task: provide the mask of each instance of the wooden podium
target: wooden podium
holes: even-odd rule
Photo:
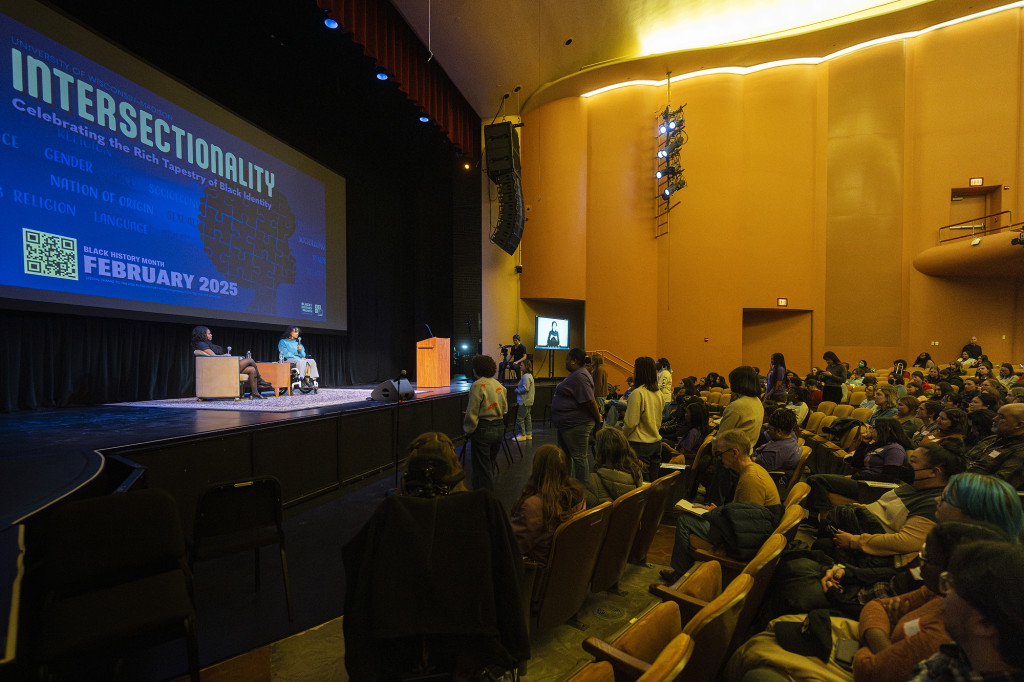
[[[450,339],[446,338],[430,337],[417,343],[417,359],[416,384],[418,388],[450,387],[451,381]]]

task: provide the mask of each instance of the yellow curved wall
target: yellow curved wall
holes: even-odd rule
[[[530,213],[523,242],[522,298],[579,300],[585,302],[585,347],[609,349],[630,359],[639,354],[668,357],[677,370],[698,374],[756,361],[771,344],[786,352],[792,367],[804,371],[828,348],[854,364],[861,357],[878,366],[927,350],[940,362],[949,361],[972,334],[993,359],[1024,358],[1024,339],[1013,338],[1022,312],[1018,277],[979,273],[986,281],[934,278],[913,269],[914,256],[937,243],[937,228],[950,222],[950,188],[965,186],[969,177],[984,176],[986,184],[1002,184],[1001,208],[1018,210],[1017,187],[1024,177],[1020,155],[1022,72],[1022,11],[1013,10],[931,32],[917,38],[867,48],[815,66],[783,66],[746,75],[707,75],[672,84],[672,105],[684,103],[689,141],[680,154],[689,186],[678,193],[669,234],[655,239],[655,121],[666,102],[665,87],[633,86],[586,98],[562,98],[527,113],[522,127],[524,197]],[[777,297],[788,297],[790,312],[771,322]]]

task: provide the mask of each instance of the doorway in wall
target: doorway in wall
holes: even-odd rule
[[[763,375],[769,370],[771,354],[779,352],[785,356],[787,368],[802,376],[806,375],[814,363],[812,356],[812,311],[806,310],[755,309],[749,308],[743,310],[742,340],[742,356],[743,364],[759,367]]]

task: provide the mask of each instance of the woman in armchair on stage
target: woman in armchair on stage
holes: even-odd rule
[[[306,351],[301,342],[301,329],[296,326],[290,326],[283,333],[278,343],[279,352],[283,359],[289,362],[298,372],[303,386],[313,386],[319,377],[316,362],[311,358],[306,357]]]
[[[209,328],[204,326],[196,326],[192,332],[191,343],[194,355],[221,356],[229,355],[223,347],[212,343],[213,335]],[[272,389],[270,384],[262,379],[259,374],[256,362],[250,358],[241,358],[239,364],[240,373],[248,374],[248,381],[250,388],[251,399],[261,399],[265,398],[259,391]]]

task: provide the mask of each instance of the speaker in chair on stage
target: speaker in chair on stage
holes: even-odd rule
[[[414,398],[414,392],[409,381],[403,378],[397,382],[394,380],[387,380],[378,385],[371,393],[370,399],[374,401],[387,402],[396,402],[400,399],[404,401]]]

